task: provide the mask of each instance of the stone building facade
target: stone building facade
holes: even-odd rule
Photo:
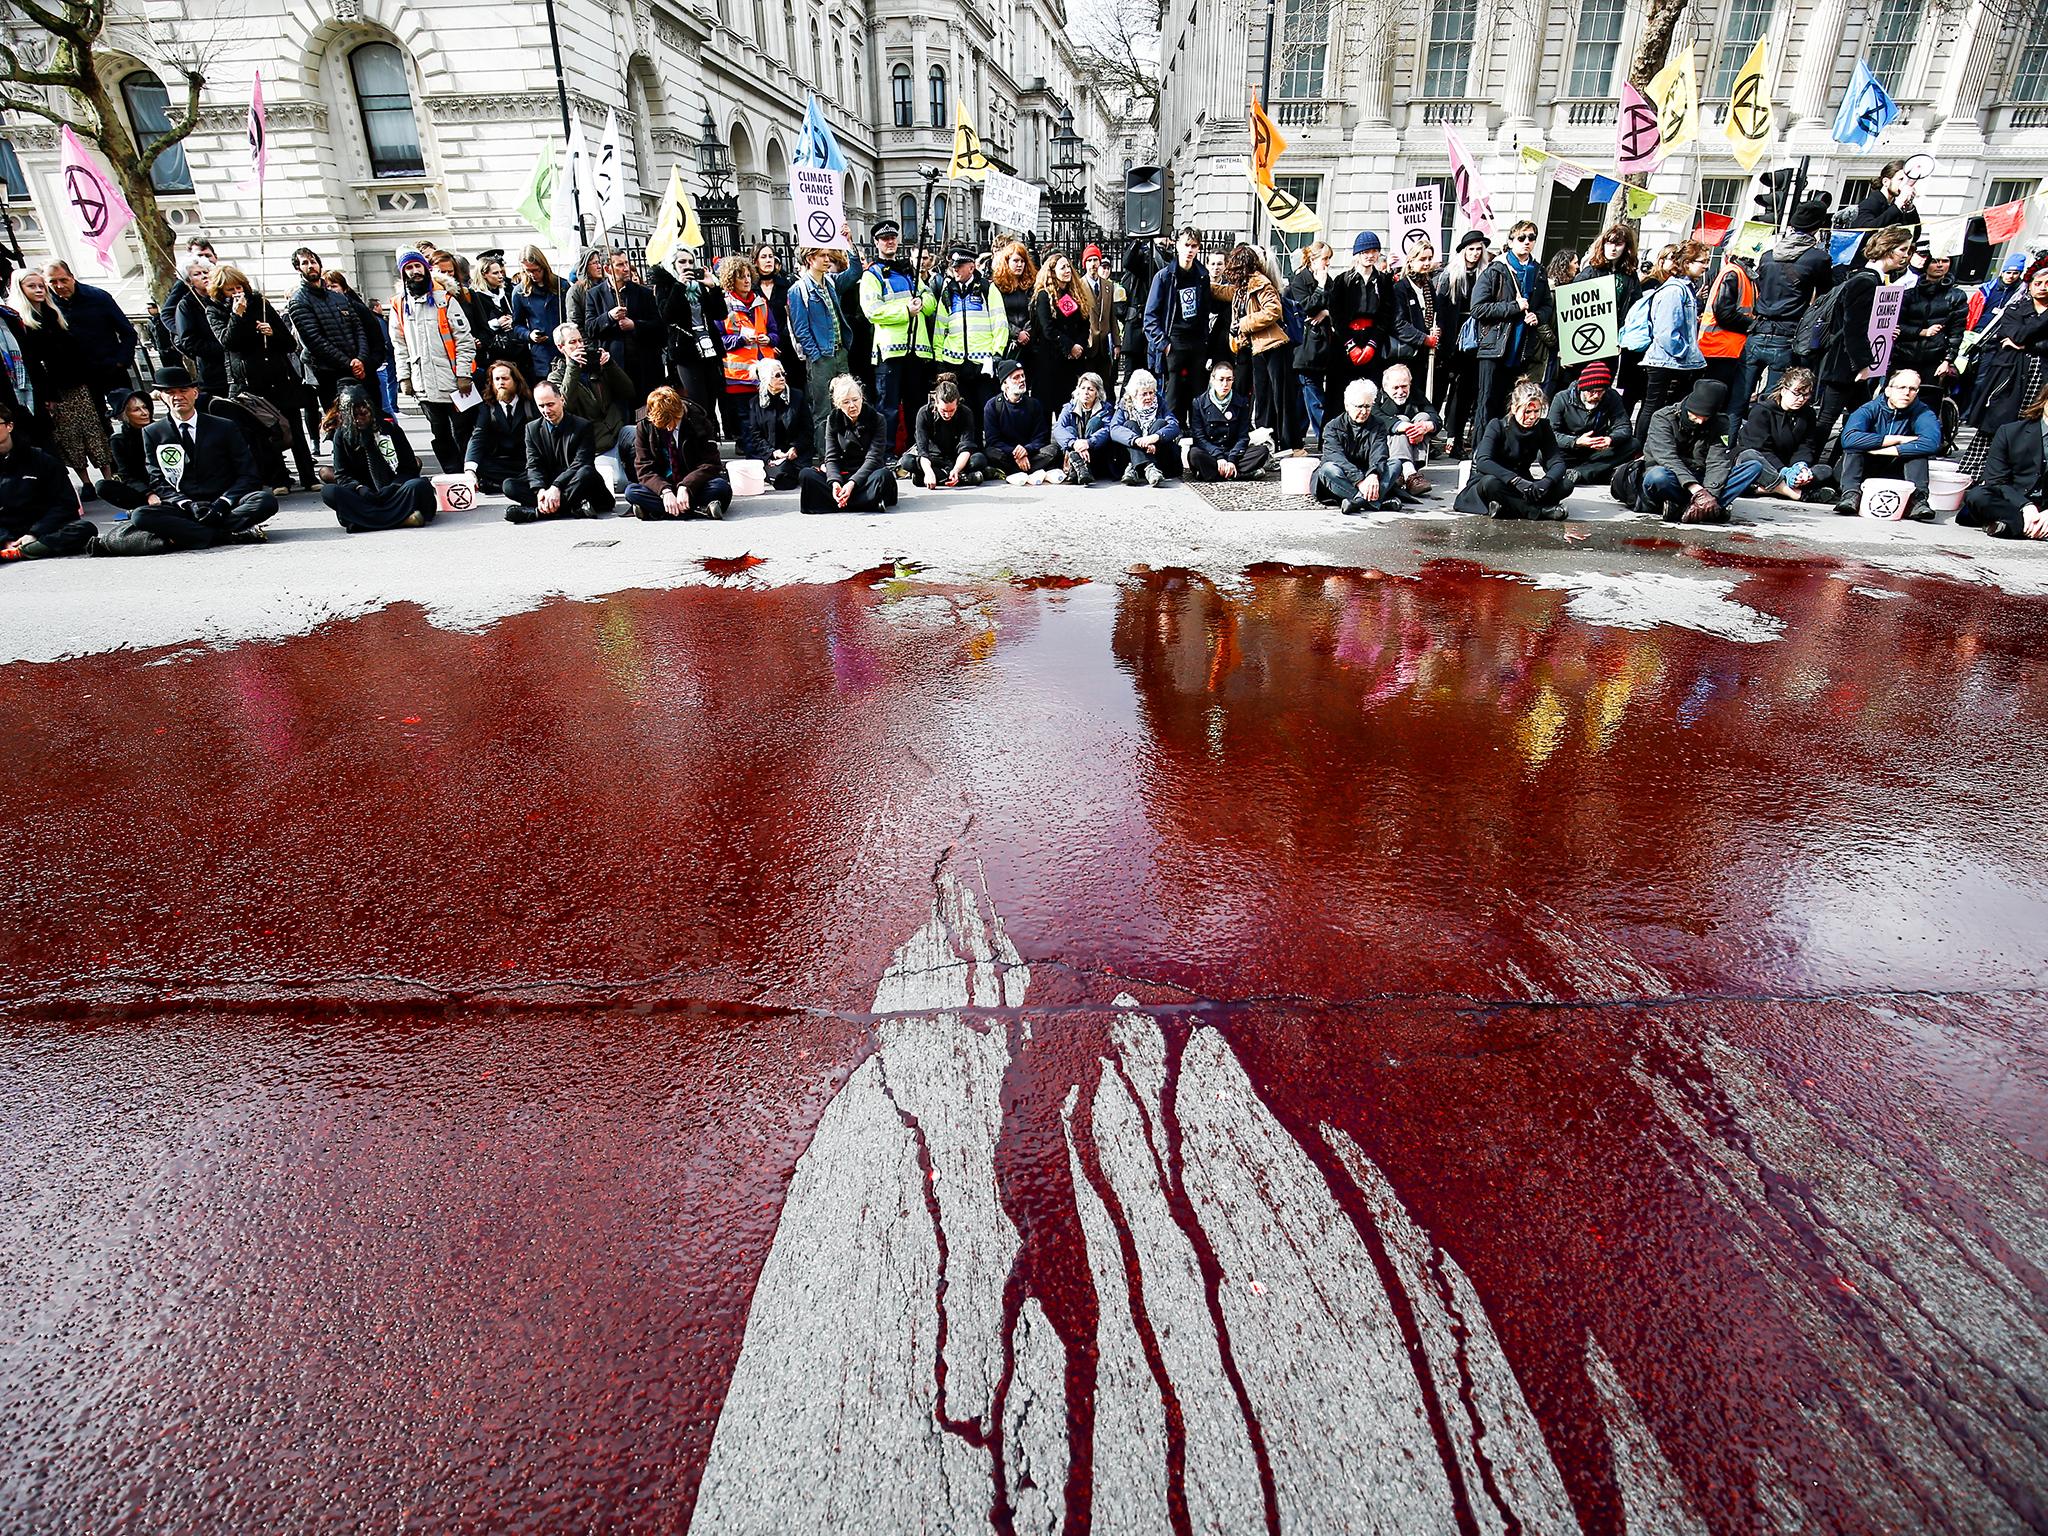
[[[570,108],[594,148],[609,110],[618,111],[629,198],[624,238],[644,236],[674,163],[695,194],[698,143],[706,110],[733,163],[741,226],[748,239],[790,226],[787,167],[808,92],[816,93],[849,162],[845,200],[858,241],[884,213],[924,212],[925,169],[945,167],[962,98],[997,164],[1041,182],[1049,179],[1059,114],[1068,111],[1089,164],[1075,180],[1092,218],[1114,225],[1127,123],[1080,75],[1062,0],[556,0],[555,9]],[[380,293],[391,286],[397,252],[424,235],[460,251],[520,246],[538,238],[516,213],[540,143],[563,133],[544,2],[531,0],[244,0],[223,60],[209,72],[201,127],[156,170],[168,215],[180,235],[204,230],[227,256],[256,247],[259,209],[245,177],[244,116],[252,73],[262,71],[270,133],[262,283],[280,286],[291,248],[308,243]],[[29,257],[84,256],[62,203],[55,129],[27,119],[0,124],[0,163],[17,229]],[[162,39],[216,26],[205,0],[148,0],[147,17],[113,22],[95,62],[140,131],[168,119],[143,29]],[[974,185],[939,180],[933,192],[934,222],[969,235],[979,202]],[[109,283],[138,308],[146,281],[131,237],[124,272]]]
[[[1270,110],[1292,145],[1277,167],[1285,185],[1317,208],[1333,241],[1387,226],[1389,189],[1435,178],[1449,187],[1446,126],[1478,160],[1498,219],[1531,216],[1543,227],[1546,250],[1588,246],[1608,211],[1521,158],[1528,145],[1612,174],[1617,98],[1647,8],[1625,0],[1278,0]],[[1768,88],[1779,136],[1758,174],[1811,155],[1810,185],[1856,197],[1885,160],[1925,150],[1936,160],[1920,196],[1929,216],[1964,212],[2037,192],[2048,178],[2048,3],[1960,0],[1699,0],[1687,9],[1672,47],[1691,49],[1701,97],[1701,139],[1661,165],[1649,185],[1678,201],[1644,220],[1646,244],[1685,233],[1687,204],[1742,218],[1752,215],[1757,184],[1728,154],[1722,128],[1732,83],[1759,36],[1768,40]],[[1245,102],[1263,74],[1266,6],[1244,0],[1168,0],[1159,138],[1176,220],[1215,230],[1247,229],[1251,215]],[[1833,143],[1828,131],[1859,56],[1869,60],[1906,112],[1867,152]],[[2048,238],[2048,205],[2031,202],[2031,239]]]

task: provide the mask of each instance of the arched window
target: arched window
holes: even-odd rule
[[[863,77],[860,47],[857,43],[851,57],[851,95],[849,103],[851,110],[865,119],[868,109],[863,93]]]
[[[833,70],[831,78],[831,87],[834,93],[844,101],[851,101],[847,89],[847,81],[844,45],[835,38],[833,45]]]
[[[356,47],[349,55],[350,72],[360,109],[372,175],[377,178],[421,175],[425,169],[404,60],[398,49],[389,43],[373,42]]]
[[[121,90],[138,150],[146,149],[149,143],[171,128],[168,92],[156,74],[144,70],[130,74],[121,81]],[[164,151],[151,168],[151,181],[156,192],[168,194],[192,194],[193,184],[183,143]]]
[[[814,17],[810,23],[811,80],[815,87],[824,83],[824,57],[821,37],[817,21]]]
[[[934,198],[932,214],[932,228],[935,239],[945,239],[949,233],[949,196],[944,193],[939,193]]]
[[[908,65],[900,63],[893,67],[891,79],[894,126],[901,128],[913,127],[914,122],[914,106],[911,71]]]
[[[929,122],[931,127],[944,127],[949,125],[950,115],[947,94],[947,82],[943,67],[933,65],[929,74]]]
[[[918,203],[914,195],[904,194],[899,198],[898,219],[905,240],[913,240],[917,239],[918,217]]]

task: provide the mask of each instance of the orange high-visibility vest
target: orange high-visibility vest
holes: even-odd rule
[[[1707,358],[1731,359],[1741,357],[1747,334],[1721,328],[1712,318],[1723,285],[1732,275],[1739,284],[1739,305],[1753,310],[1755,299],[1754,282],[1740,266],[1731,261],[1725,264],[1710,295],[1707,307],[1707,323],[1703,326],[1699,340],[1700,352]]]
[[[728,312],[725,324],[726,344],[723,367],[727,391],[737,393],[756,388],[754,370],[757,362],[776,357],[776,350],[769,340],[770,313],[767,303],[757,294],[744,307],[736,295],[728,294]],[[747,339],[741,332],[741,326],[751,327],[757,334],[754,339]]]

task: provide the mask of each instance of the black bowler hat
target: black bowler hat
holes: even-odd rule
[[[880,240],[886,238],[901,238],[901,227],[895,220],[885,219],[876,224],[873,229],[873,239]]]
[[[1486,235],[1476,229],[1469,229],[1456,245],[1455,250],[1458,253],[1475,244],[1484,247],[1488,244]]]
[[[197,387],[197,382],[185,367],[172,365],[159,368],[154,375],[154,387],[161,390],[173,390]]]
[[[1693,386],[1685,401],[1685,409],[1689,414],[1711,416],[1719,413],[1726,405],[1728,389],[1724,383],[1711,380],[1702,380]]]

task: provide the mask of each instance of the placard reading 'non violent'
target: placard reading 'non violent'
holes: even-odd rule
[[[1603,276],[1559,286],[1554,295],[1560,362],[1572,367],[1597,358],[1618,356],[1618,322],[1613,282]]]

